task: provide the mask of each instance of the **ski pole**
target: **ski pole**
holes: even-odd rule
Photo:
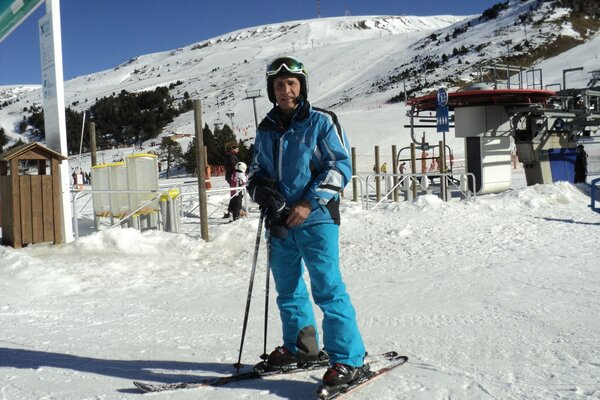
[[[265,211],[261,211],[256,238],[252,267],[247,296],[247,298],[243,323],[241,340],[239,352],[238,361],[234,365],[238,373],[242,366],[241,361],[242,354],[245,336],[248,320],[250,306],[253,286],[254,280],[257,264],[258,254],[262,230],[263,223],[265,216]]]
[[[265,304],[264,327],[264,341],[263,354],[260,358],[266,361],[268,357],[267,350],[268,315],[269,303],[270,278],[271,256],[271,236],[269,231],[267,234],[267,254],[266,277],[266,281]]]

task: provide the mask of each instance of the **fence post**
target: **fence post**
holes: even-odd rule
[[[440,170],[441,174],[441,183],[440,181],[441,186],[442,198],[444,201],[448,201],[448,194],[447,187],[448,185],[446,171],[446,158],[445,156],[446,152],[444,146],[444,141],[439,141]]]
[[[411,143],[411,171],[412,175],[417,173],[416,168],[416,147],[415,142]],[[414,175],[412,176],[411,177],[411,186],[410,184],[412,191],[412,199],[416,199],[417,187],[416,177]]]
[[[375,146],[374,148],[375,152],[375,165],[374,172],[378,175],[380,174],[380,165],[379,146]],[[381,177],[377,176],[375,177],[376,189],[376,198],[377,202],[379,202],[381,194],[380,182],[380,178]]]
[[[208,222],[207,201],[205,181],[205,169],[206,161],[204,155],[203,131],[202,120],[202,108],[200,100],[193,100],[195,129],[196,147],[196,167],[198,180],[199,202],[201,236],[205,241],[209,241],[208,226]]]
[[[356,148],[352,146],[351,151],[352,172],[353,177],[357,172],[356,163]],[[357,185],[356,178],[352,178],[352,186],[353,194],[352,201],[356,202],[357,200]]]
[[[394,202],[398,202],[398,187],[397,189],[398,181],[398,176],[395,174],[398,174],[398,167],[397,156],[396,154],[397,150],[396,145],[392,145],[392,161],[393,183],[393,188],[394,186],[393,195],[393,200]]]

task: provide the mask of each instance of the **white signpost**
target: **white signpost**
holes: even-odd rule
[[[46,136],[46,143],[48,147],[68,157],[66,134],[66,120],[64,106],[64,91],[60,13],[60,0],[46,0],[46,15],[39,20],[39,31],[41,62],[42,84],[42,93],[44,113],[44,124]],[[73,240],[73,234],[70,189],[70,176],[68,160],[64,160],[60,165],[61,194],[62,198],[62,225],[63,239],[65,243]],[[52,170],[53,174],[57,172]]]

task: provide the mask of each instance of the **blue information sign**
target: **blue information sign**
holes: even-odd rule
[[[440,87],[437,92],[437,105],[440,106],[447,106],[448,98],[448,94],[445,88],[444,87]]]
[[[446,106],[438,106],[436,110],[436,118],[437,132],[448,132],[449,130],[449,118],[448,107]]]
[[[437,99],[436,118],[437,132],[445,132],[449,131],[449,116],[447,104],[448,100],[448,94],[445,88],[440,87],[437,92]]]

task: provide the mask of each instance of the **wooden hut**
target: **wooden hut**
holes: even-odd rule
[[[2,244],[19,248],[30,243],[51,242],[57,244],[62,242],[61,194],[59,164],[66,159],[63,155],[38,143],[28,143],[16,147],[0,155],[0,201],[2,232]]]

